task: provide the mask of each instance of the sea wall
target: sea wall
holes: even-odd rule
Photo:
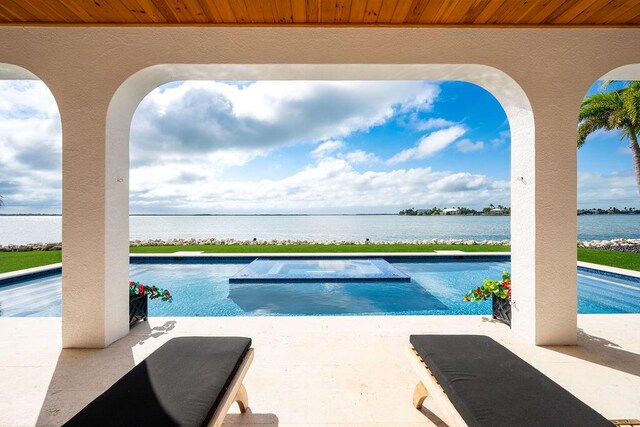
[[[583,248],[600,249],[617,251],[624,252],[640,253],[640,239],[621,239],[581,241],[578,242],[578,247]]]
[[[370,244],[383,245],[409,244],[426,245],[497,245],[506,246],[510,245],[510,240],[478,240],[444,239],[416,240],[383,241],[357,240],[332,240],[324,241],[302,240],[262,240],[256,239],[246,240],[208,238],[204,239],[168,239],[134,240],[130,241],[130,247],[151,246],[177,246],[200,245],[366,245]],[[577,241],[577,247],[584,248],[600,249],[640,253],[640,239],[620,239],[584,241]],[[63,247],[61,242],[53,243],[31,243],[23,245],[10,245],[0,246],[0,252],[44,251],[59,250]]]

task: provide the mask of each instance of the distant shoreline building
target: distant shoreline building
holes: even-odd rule
[[[442,210],[442,215],[459,215],[460,213],[460,209],[458,208],[446,208]]]

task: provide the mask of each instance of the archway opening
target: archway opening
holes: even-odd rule
[[[624,270],[639,270],[637,254],[640,249],[640,224],[636,215],[640,214],[640,148],[638,141],[640,134],[640,122],[637,118],[640,110],[640,82],[640,68],[635,64],[613,70],[598,80],[589,88],[581,105],[578,123],[578,257],[587,266],[603,266],[602,268],[620,268],[619,273],[625,274]],[[637,307],[626,305],[622,302],[638,298],[620,298],[619,304],[612,304],[611,310],[625,312],[637,312]],[[587,293],[589,289],[583,288],[582,292]]]
[[[295,80],[288,82],[298,85],[298,92],[288,92],[282,89],[286,81],[282,81],[283,77],[278,75],[279,81],[267,81],[258,79],[231,84],[228,79],[224,81],[215,83],[194,82],[182,83],[170,83],[166,86],[151,92],[151,96],[142,102],[132,124],[131,134],[132,146],[132,163],[131,178],[132,194],[131,203],[132,213],[143,213],[145,204],[153,209],[153,204],[146,203],[159,195],[158,191],[163,194],[157,199],[161,209],[167,209],[167,204],[184,196],[193,200],[201,197],[194,193],[190,185],[195,180],[196,184],[192,187],[198,187],[197,182],[206,182],[207,177],[201,166],[197,166],[198,160],[203,160],[206,166],[211,167],[211,160],[203,158],[208,154],[198,150],[203,149],[200,145],[185,147],[184,143],[194,143],[195,141],[186,139],[183,132],[177,139],[175,118],[182,120],[182,126],[189,129],[181,131],[188,133],[191,138],[199,139],[202,126],[209,131],[215,127],[214,131],[227,136],[228,140],[221,140],[224,149],[218,151],[217,155],[226,150],[227,154],[232,150],[237,148],[247,141],[247,135],[258,134],[255,129],[245,123],[239,123],[232,113],[238,113],[238,108],[234,101],[246,109],[247,103],[238,102],[238,93],[250,86],[257,80],[258,83],[268,82],[280,87],[280,93],[293,93],[308,92],[309,87],[299,88],[300,83],[322,86],[325,93],[334,80],[328,80],[326,75],[323,80],[310,81],[306,80]],[[329,170],[338,163],[349,166],[349,172],[353,172],[354,168],[347,161],[358,156],[358,160],[378,161],[390,170],[382,172],[378,171],[378,175],[366,175],[375,178],[385,177],[385,173],[392,174],[397,171],[393,166],[414,160],[419,163],[431,154],[428,150],[433,147],[430,143],[436,145],[433,154],[449,146],[460,155],[478,151],[485,148],[485,144],[497,146],[506,144],[509,136],[509,125],[505,112],[497,125],[494,124],[494,132],[490,138],[484,141],[478,138],[465,138],[466,129],[458,123],[439,117],[419,117],[414,112],[412,118],[408,113],[403,118],[408,121],[413,120],[412,126],[421,127],[423,133],[413,140],[412,144],[405,146],[399,144],[390,148],[389,152],[384,155],[365,150],[361,147],[355,146],[350,151],[349,146],[354,141],[344,141],[344,134],[340,140],[334,135],[321,134],[304,142],[307,152],[304,156],[315,164],[302,168],[311,173],[323,170]],[[477,183],[473,185],[486,185],[502,195],[506,192],[508,197],[498,200],[485,200],[480,204],[476,201],[471,207],[480,213],[487,209],[502,210],[498,206],[509,205],[508,198],[509,179],[510,175],[506,166],[499,183],[487,181],[486,177],[461,171],[450,171],[444,176],[439,176],[443,179],[436,187],[444,185],[444,181],[457,185],[462,195],[470,186],[464,181],[469,178]],[[223,93],[222,100],[219,104],[223,110],[228,110],[225,119],[231,122],[240,136],[235,135],[230,132],[223,133],[220,129],[220,119],[208,120],[200,116],[200,110],[210,111],[208,108],[198,108],[198,100],[197,91],[202,90],[208,85],[215,85],[216,89],[208,89],[215,91],[217,96]],[[257,236],[253,234],[238,236],[238,229],[231,225],[222,225],[214,232],[201,228],[202,235],[186,234],[178,238],[182,240],[209,238],[213,235],[222,233],[222,238],[217,241],[206,241],[203,243],[218,243],[225,238],[229,238],[251,242],[255,237],[258,242],[274,238],[273,233],[266,239],[267,235]],[[169,162],[154,163],[165,149],[169,157],[175,157],[176,153],[172,151],[171,144],[179,146],[182,144],[182,150],[187,151],[192,150],[180,166],[171,166]],[[205,199],[214,203],[214,210],[218,201],[224,198],[224,192],[229,190],[217,186],[215,182],[211,182],[204,186],[206,193]],[[315,184],[319,186],[327,184],[333,196],[333,200],[344,200],[351,202],[348,197],[335,197],[344,189],[331,184],[331,177],[315,173]],[[158,126],[149,126],[153,121],[159,118],[166,119],[167,115],[173,116],[174,112],[168,112],[169,103],[178,101],[180,106],[174,117],[170,117],[169,122],[175,122],[170,125]],[[492,75],[491,70],[481,66],[484,72],[475,74],[476,80],[480,80],[486,85],[496,84],[501,78]],[[417,200],[417,207],[427,207],[430,201],[444,209],[450,206],[458,206],[465,207],[463,202],[455,202],[426,200]],[[142,136],[140,129],[146,134],[147,142],[146,151],[150,154],[147,160],[141,153],[136,153],[137,148],[135,139]],[[404,85],[419,87],[425,83],[412,74],[413,80],[387,80],[380,83]],[[266,176],[252,184],[263,184],[246,186],[249,191],[254,191],[258,188],[265,189],[273,185],[273,181]],[[495,217],[491,219],[500,220],[506,224],[506,232],[498,236],[507,241],[509,237],[509,217],[502,216],[504,212],[493,212]],[[526,118],[526,105],[516,103],[513,107],[512,114],[515,120]],[[449,77],[458,77],[464,74],[451,69],[446,73],[442,74],[446,67],[434,67],[436,73]],[[141,240],[157,238],[158,236],[145,235],[132,228],[131,239],[136,240]],[[360,185],[360,191],[366,195],[366,188],[361,184],[367,179],[360,179],[366,172],[361,173],[357,172],[351,175],[351,181],[362,181]],[[516,97],[517,89],[505,90],[506,86],[501,86],[499,91],[504,98]],[[153,175],[158,176],[163,175],[169,185],[153,186]],[[215,66],[197,75],[201,78],[215,77]],[[266,120],[270,126],[275,122],[274,128],[280,129],[282,133],[288,136],[289,127],[282,132],[282,127],[278,128],[277,120],[270,116]],[[172,190],[170,181],[174,181],[181,178],[187,185],[177,189]],[[412,206],[406,201],[400,205],[396,205],[391,208],[393,213],[398,213],[402,208]],[[210,221],[215,225],[228,222],[226,217],[215,217]],[[277,74],[270,66],[260,70],[270,77]],[[370,242],[376,240],[374,236],[360,235],[355,239],[361,242],[368,238]],[[503,166],[508,165],[510,154],[508,149],[503,153]],[[249,162],[255,158],[263,160],[264,154],[255,154],[252,156],[247,156],[245,162]],[[317,121],[312,123],[320,129],[324,130],[322,119],[318,117],[316,112]],[[164,227],[168,232],[167,237],[176,232],[176,225]],[[373,82],[363,80],[361,77],[353,82],[360,85],[366,85]],[[192,120],[195,116],[197,119],[196,124],[191,126],[184,123],[185,120]],[[296,117],[306,124],[304,131],[309,133],[309,122],[305,122],[304,117]],[[302,190],[304,180],[295,182],[297,190]],[[473,86],[476,90],[481,91],[488,96],[497,104],[496,100],[479,87]],[[267,210],[266,212],[273,214],[282,214],[282,210]],[[433,140],[443,136],[451,139],[443,142]],[[244,110],[239,114],[244,114],[250,120],[256,120]],[[245,213],[255,213],[256,206],[252,206]],[[131,219],[133,224],[144,221],[135,217]],[[422,184],[429,183],[429,179],[422,176],[421,180]],[[364,127],[368,132],[368,136],[371,137],[370,124]],[[369,89],[368,96],[375,96],[375,90]],[[168,249],[169,252],[180,251],[181,247]],[[271,128],[265,127],[260,130],[268,134]],[[251,67],[235,67],[245,72]],[[371,124],[381,120],[374,115]],[[266,103],[258,101],[254,102],[259,106],[264,106]],[[246,201],[248,197],[240,195],[239,200]],[[159,166],[164,169],[164,173],[158,170],[152,171]],[[281,108],[286,110],[287,106],[277,105],[276,109]],[[168,212],[165,210],[152,212],[157,214]],[[256,168],[262,171],[268,169],[264,166]],[[426,143],[421,146],[416,140],[421,142],[427,139]],[[353,204],[346,203],[348,209],[352,209]],[[209,219],[200,217],[199,221],[204,222]],[[321,161],[326,161],[321,167],[317,167]],[[211,211],[198,211],[197,213],[211,213]],[[284,103],[280,98],[273,102]],[[139,184],[151,185],[148,189]],[[185,109],[183,105],[188,105],[192,109]],[[286,197],[279,199],[280,201],[288,201]],[[317,198],[316,200],[326,199],[326,196]],[[255,141],[249,141],[248,145],[255,144]],[[385,74],[379,70],[377,76]],[[230,213],[223,210],[216,213]],[[284,239],[291,239],[291,236],[284,236]],[[189,250],[196,250],[199,248],[185,248]],[[312,213],[317,205],[310,208]],[[156,242],[150,244],[157,245],[163,242]],[[239,205],[234,205],[232,209],[237,209]],[[274,204],[266,208],[274,209]],[[520,133],[521,137],[526,136],[526,133]],[[137,120],[141,120],[142,124],[138,125]],[[232,190],[235,196],[239,192]],[[414,235],[413,240],[420,240]],[[333,94],[334,98],[339,99],[337,95]],[[193,242],[200,243],[204,242],[195,240]],[[230,91],[235,95],[227,95]],[[217,161],[225,161],[219,157]],[[279,200],[275,196],[272,200]],[[159,221],[155,217],[152,221]],[[174,68],[167,66],[168,70]],[[149,131],[155,127],[154,132]],[[280,179],[286,181],[287,177]],[[266,93],[266,88],[261,91]],[[199,154],[194,157],[194,152]],[[138,173],[135,168],[140,168]],[[275,191],[280,196],[281,192]],[[191,233],[195,230],[187,230]],[[306,240],[304,237],[298,240]],[[400,91],[396,90],[393,95]],[[377,67],[372,67],[374,71]],[[255,86],[260,87],[260,83]],[[162,132],[157,131],[162,128]],[[297,144],[287,144],[292,146]],[[264,202],[260,208],[266,204]],[[302,108],[298,103],[298,107]],[[223,165],[222,169],[227,165]]]
[[[62,142],[60,114],[55,100],[47,85],[30,72],[20,67],[7,64],[0,64],[0,269],[0,273],[20,274],[20,270],[59,263],[61,259],[61,160]],[[0,316],[22,317],[27,316],[61,316],[60,278],[56,277],[44,291],[35,284],[21,283],[2,287],[0,294]]]

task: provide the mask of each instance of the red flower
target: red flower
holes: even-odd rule
[[[476,302],[484,301],[494,296],[501,298],[511,298],[511,280],[510,275],[506,270],[503,271],[502,280],[484,280],[482,285],[470,289],[464,296],[463,301]]]
[[[158,288],[154,285],[150,286],[147,286],[136,281],[129,281],[129,292],[130,298],[146,295],[151,299],[155,299],[159,298],[163,300],[161,301],[171,302],[173,298],[170,292],[166,289]]]

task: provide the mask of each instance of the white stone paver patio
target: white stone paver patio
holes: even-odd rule
[[[153,318],[136,326],[131,334],[103,350],[61,350],[60,318],[0,318],[0,425],[60,425],[152,351],[172,337],[186,335],[240,335],[252,337],[256,356],[245,382],[249,394],[251,414],[240,416],[235,405],[224,426],[264,425],[295,426],[345,425],[354,426],[417,426],[442,425],[433,413],[416,411],[411,404],[412,390],[417,380],[407,360],[408,335],[414,333],[487,334],[498,340],[608,418],[640,417],[640,315],[579,315],[579,347],[535,347],[516,336],[507,327],[480,316],[301,317],[187,318]]]

